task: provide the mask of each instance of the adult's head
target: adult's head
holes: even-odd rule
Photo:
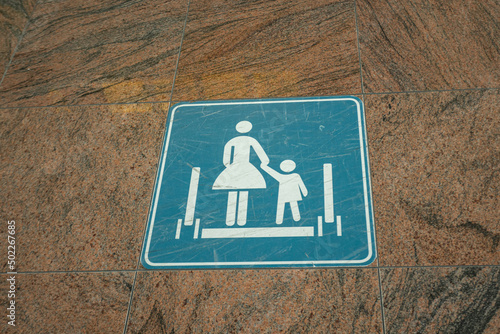
[[[236,130],[240,133],[248,133],[252,128],[252,124],[248,121],[240,121],[236,126]]]

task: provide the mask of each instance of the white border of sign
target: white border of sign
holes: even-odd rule
[[[363,138],[366,138],[366,133],[363,132],[363,122],[361,112],[361,107],[358,101],[354,98],[345,97],[345,98],[294,99],[272,100],[257,101],[227,102],[195,103],[187,103],[178,105],[172,109],[168,126],[167,136],[160,168],[159,176],[152,209],[151,222],[148,233],[146,235],[146,249],[144,253],[144,258],[147,264],[153,267],[190,267],[197,266],[216,267],[225,266],[280,265],[292,265],[337,264],[363,264],[372,258],[374,242],[371,238],[372,234],[370,222],[370,204],[368,200],[368,194],[367,173],[365,159],[365,151],[368,159],[368,150],[363,148]],[[155,221],[158,202],[170,139],[175,114],[178,109],[184,107],[198,107],[224,105],[266,104],[287,103],[318,103],[318,101],[348,101],[347,100],[356,102],[357,109],[360,144],[362,170],[366,221],[368,244],[368,253],[367,257],[361,260],[332,260],[310,261],[255,261],[233,262],[205,262],[153,263],[148,258],[151,239]]]

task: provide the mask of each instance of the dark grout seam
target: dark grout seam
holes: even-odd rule
[[[379,289],[380,299],[380,307],[381,311],[382,325],[383,333],[385,334],[386,332],[385,318],[384,305],[384,297],[383,293],[382,280],[381,276],[380,267],[377,267],[377,272]],[[379,261],[378,257],[377,256],[377,261]]]
[[[361,94],[365,95],[381,95],[402,94],[406,94],[425,93],[429,93],[450,92],[475,91],[492,90],[499,90],[500,88],[500,87],[495,88],[493,87],[485,87],[481,88],[473,88],[451,89],[444,89],[438,90],[440,89],[432,90],[424,90],[396,91],[390,92],[369,92],[367,93],[365,92]]]
[[[184,100],[171,100],[149,101],[125,102],[107,103],[85,104],[54,105],[34,106],[18,106],[4,107],[0,106],[0,110],[32,109],[53,108],[74,108],[81,107],[104,106],[134,105],[141,104],[163,104],[183,102],[206,101],[229,101],[233,100],[250,99],[258,100],[265,99],[289,99],[306,97],[309,98],[329,96],[353,96],[387,95],[404,94],[429,93],[452,92],[483,91],[489,91],[500,90],[500,87],[494,88],[488,87],[490,88],[475,88],[453,89],[433,90],[411,91],[372,92],[366,93],[361,92],[349,93],[338,95],[325,95],[303,96],[267,97],[252,97],[244,98],[222,99],[206,99]]]
[[[380,305],[382,325],[383,333],[386,333],[385,317],[384,306],[383,289],[381,281],[380,264],[380,260],[378,255],[379,253],[379,245],[377,241],[378,240],[377,236],[377,227],[375,219],[375,209],[372,203],[371,208],[373,222],[374,234],[374,242],[376,246],[377,260],[376,258],[377,264],[377,271],[378,281],[380,300]],[[370,195],[373,200],[372,186],[371,183],[371,171],[370,167],[369,154],[367,154],[367,161],[368,171],[370,174],[369,184],[370,188]],[[365,128],[364,136],[365,134],[366,147],[368,153],[369,151],[369,145],[368,134]],[[366,116],[367,111],[366,106],[363,115],[363,120],[366,129]],[[365,94],[362,95],[363,103],[365,103]],[[360,62],[361,65],[361,59]]]
[[[124,327],[123,334],[126,334],[128,326],[136,283],[138,271],[140,271],[140,261],[142,254],[142,249],[143,249],[147,231],[147,225],[148,219],[146,217],[146,222],[143,229],[141,245],[138,259],[136,264],[136,268],[127,311]],[[177,58],[176,63],[169,102],[169,108],[171,104],[174,91],[175,83],[179,66],[183,42],[188,19],[190,4],[190,0],[188,0],[185,17],[185,19],[181,35],[181,40],[179,46],[179,50]],[[154,195],[155,187],[153,187],[152,192],[151,199],[150,208],[148,212],[148,218],[152,208],[154,199]],[[160,166],[163,149],[163,144],[159,153],[157,166]],[[166,125],[164,131],[162,138],[163,140],[166,135]],[[157,174],[160,172],[159,168],[157,168]],[[156,179],[159,175],[156,175]],[[161,141],[164,143],[165,141]]]
[[[384,306],[384,298],[382,285],[381,280],[379,253],[378,249],[377,236],[377,232],[376,223],[374,219],[373,220],[374,235],[377,255],[377,273],[379,289],[380,301],[380,305],[382,325],[382,329],[384,334],[386,333],[385,317]],[[365,99],[365,95],[363,75],[363,71],[361,53],[360,40],[360,36],[358,23],[357,2],[358,1],[354,1],[355,29],[356,27],[356,38],[358,54],[360,73],[360,79],[363,104],[365,104],[365,108],[366,108]],[[369,142],[367,132],[365,131],[367,150],[368,153],[370,151],[368,145]],[[374,208],[372,204],[372,214],[374,218],[375,216]],[[366,126],[366,117],[364,120],[365,128]],[[366,115],[366,109],[364,111],[364,115]],[[370,166],[369,161],[368,161],[367,165]],[[369,155],[367,157],[369,160]],[[373,193],[371,197],[373,198]],[[371,190],[371,183],[370,188]]]
[[[115,106],[126,105],[149,104],[165,104],[169,103],[169,100],[161,100],[159,101],[152,101],[146,102],[142,101],[130,102],[103,103],[87,104],[79,104],[59,105],[55,105],[33,106],[26,106],[0,107],[0,109],[28,109],[51,108],[73,108],[82,107],[105,106]]]
[[[184,24],[182,32],[181,39],[179,47],[179,50],[176,63],[172,85],[170,97],[170,102],[172,102],[173,95],[175,86],[175,83],[178,71],[179,65],[182,49],[183,42],[186,28],[188,19],[190,3],[191,0],[189,0],[187,6],[187,10]]]
[[[122,270],[73,270],[51,271],[17,271],[16,274],[28,275],[47,274],[87,274],[87,273],[91,274],[95,274],[118,273],[134,273],[138,270],[130,269],[124,269]],[[0,273],[3,274],[7,274],[5,273]]]
[[[426,266],[422,265],[416,266],[369,266],[361,267],[353,266],[349,267],[345,266],[331,267],[316,267],[312,268],[308,267],[286,268],[259,268],[261,267],[253,268],[197,268],[175,269],[144,269],[146,268],[115,270],[85,270],[63,271],[18,271],[17,274],[29,275],[42,274],[80,274],[93,273],[97,274],[110,273],[124,273],[147,272],[168,272],[191,271],[219,271],[242,270],[257,270],[261,271],[268,270],[291,270],[289,271],[298,270],[330,270],[351,269],[372,270],[379,269],[383,270],[400,269],[425,269],[468,268],[500,268],[500,264],[495,265],[442,265]],[[0,275],[8,273],[2,272]]]
[[[16,53],[17,53],[19,47],[23,39],[28,27],[31,23],[31,21],[33,17],[38,4],[39,4],[40,0],[38,0],[33,7],[31,14],[32,15],[29,15],[22,32],[14,49],[8,62],[4,72],[1,79],[0,80],[0,88],[5,78]]]
[[[357,3],[357,2],[358,1],[354,1],[354,12],[355,18],[356,36],[358,55],[360,72],[361,90],[361,91],[363,95],[365,94],[364,89],[363,73],[362,68],[361,50],[360,47],[360,37],[358,25]]]
[[[137,275],[137,271],[135,271],[133,283],[130,295],[127,311],[125,320],[123,334],[126,334],[129,319],[130,315],[131,307],[132,305],[134,292],[136,284]]]
[[[495,264],[497,265],[441,265],[427,266],[423,265],[411,266],[380,266],[377,268],[382,269],[430,269],[437,268],[435,269],[444,268],[472,268],[483,267],[487,268],[489,267],[496,268],[500,268],[500,264]]]

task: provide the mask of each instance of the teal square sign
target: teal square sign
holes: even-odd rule
[[[300,98],[178,103],[170,109],[164,144],[159,166],[141,260],[146,268],[226,268],[367,266],[375,260],[376,254],[369,167],[363,104],[357,97],[320,97],[316,98]]]

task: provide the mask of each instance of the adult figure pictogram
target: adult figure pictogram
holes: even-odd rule
[[[256,139],[245,135],[242,135],[229,140],[224,147],[223,159],[223,163],[226,168],[217,178],[214,183],[212,189],[217,190],[229,190],[226,217],[226,226],[233,226],[236,220],[239,226],[246,225],[248,197],[248,190],[253,189],[262,189],[266,188],[266,182],[260,171],[250,162],[251,148],[256,153],[262,164],[269,164],[269,159],[262,147]],[[252,128],[252,124],[248,121],[240,121],[236,126],[236,130],[242,134],[250,132]]]

